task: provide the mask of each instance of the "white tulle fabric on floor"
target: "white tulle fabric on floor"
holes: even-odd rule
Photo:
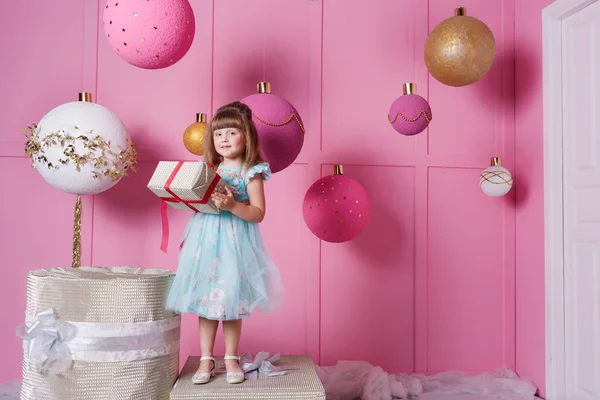
[[[500,369],[487,373],[473,375],[452,371],[427,376],[420,374],[389,374],[379,367],[375,367],[365,361],[340,361],[334,366],[322,367],[316,366],[317,372],[325,388],[327,395],[327,400],[389,400],[393,399],[424,400],[535,400],[536,386],[528,381],[520,378],[512,371],[505,369]],[[0,400],[19,400],[19,380],[0,384]]]
[[[21,380],[16,380],[0,383],[0,400],[19,400],[20,394]]]
[[[455,371],[450,371],[433,375],[413,374],[389,374],[380,367],[375,367],[365,361],[340,361],[334,366],[322,367],[316,366],[317,371],[327,393],[327,400],[352,400],[356,399],[369,400],[413,399],[424,400],[535,400],[536,386],[532,383],[517,376],[513,371],[506,369],[500,369],[487,373],[472,375]]]

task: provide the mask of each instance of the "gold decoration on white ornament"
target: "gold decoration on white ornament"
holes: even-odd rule
[[[481,173],[479,183],[482,192],[489,196],[493,196],[495,197],[502,196],[508,193],[512,187],[513,179],[509,171],[501,165],[502,163],[500,157],[495,157],[491,159],[491,166],[487,168]]]
[[[124,125],[115,114],[103,106],[93,103],[90,93],[79,93],[79,101],[62,104],[46,114],[38,124],[33,124],[27,128],[28,133],[25,151],[27,156],[32,159],[32,164],[49,184],[62,191],[77,195],[98,194],[112,187],[131,171],[135,171],[137,153]]]

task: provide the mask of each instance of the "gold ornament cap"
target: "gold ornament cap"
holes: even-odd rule
[[[336,175],[343,175],[343,165],[337,165],[337,164],[333,166],[333,174]]]
[[[259,82],[257,85],[257,89],[258,93],[265,93],[270,94],[271,92],[271,84],[268,82]]]
[[[502,166],[502,159],[499,157],[493,157],[491,160],[491,166]]]
[[[404,95],[411,94],[416,94],[417,84],[415,83],[404,83],[403,88],[403,93]]]
[[[88,92],[79,92],[78,95],[78,101],[85,102],[92,102],[92,94]]]
[[[455,9],[455,16],[466,16],[466,7],[458,7],[456,8]]]
[[[196,122],[200,122],[205,123],[207,122],[207,114],[205,113],[196,113]]]

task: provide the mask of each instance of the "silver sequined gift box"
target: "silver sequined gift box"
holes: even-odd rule
[[[20,400],[65,400],[69,399],[112,400],[167,400],[171,389],[177,378],[179,365],[180,316],[164,308],[174,275],[173,271],[162,269],[148,269],[128,267],[82,267],[69,269],[57,268],[30,271],[27,281],[26,323],[20,329],[19,335],[23,337],[24,356],[22,365],[23,379]]]
[[[315,370],[314,364],[310,356],[304,355],[284,355],[277,365],[287,370],[285,375],[277,376],[264,376],[259,374],[256,380],[247,380],[240,384],[231,384],[227,383],[225,374],[217,374],[207,384],[195,385],[190,380],[200,364],[200,356],[189,357],[170,395],[170,400],[226,399],[285,400],[325,400],[325,390]],[[223,357],[215,357],[217,370],[224,368]]]

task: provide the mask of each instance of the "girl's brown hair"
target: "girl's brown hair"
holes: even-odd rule
[[[203,160],[216,166],[222,162],[222,158],[216,151],[214,143],[214,131],[225,128],[236,128],[244,132],[246,141],[244,158],[243,162],[247,169],[263,162],[260,152],[258,133],[252,119],[252,111],[247,105],[238,101],[234,101],[219,108],[208,125],[204,142],[204,156]]]

